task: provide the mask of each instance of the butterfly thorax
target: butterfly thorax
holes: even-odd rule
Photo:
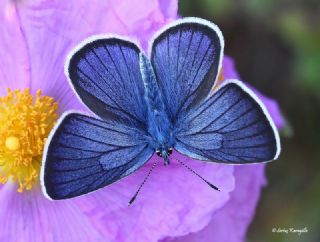
[[[145,56],[141,54],[140,57],[140,65],[142,72],[142,78],[144,82],[145,90],[145,98],[147,105],[147,114],[148,132],[150,136],[150,144],[155,150],[157,154],[164,159],[165,165],[169,164],[169,160],[168,158],[172,152],[172,148],[174,144],[174,138],[172,130],[173,130],[172,125],[166,111],[164,103],[160,92],[158,86],[154,72],[152,66],[150,62]]]

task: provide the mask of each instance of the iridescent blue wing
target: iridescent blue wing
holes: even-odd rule
[[[254,94],[239,81],[229,81],[211,96],[206,99],[195,109],[190,110],[184,117],[178,120],[175,132],[176,134],[176,142],[175,149],[182,153],[194,158],[218,162],[231,163],[251,163],[269,161],[277,158],[280,151],[280,145],[278,133],[271,119],[263,105]]]
[[[139,65],[139,56],[140,50],[134,43],[118,38],[102,38],[84,42],[71,54],[66,66],[66,74],[69,78],[72,85],[82,101],[95,113],[104,120],[115,120],[124,124],[141,129],[146,129],[146,106],[144,98],[144,88]]]
[[[66,65],[66,74],[79,97],[88,108],[104,120],[101,120],[74,113],[63,116],[47,141],[46,151],[43,160],[42,179],[44,194],[53,199],[61,199],[75,197],[95,190],[114,182],[131,173],[144,164],[151,156],[153,152],[146,140],[147,129],[146,116],[146,104],[144,98],[144,87],[140,71],[139,60],[140,50],[134,43],[118,38],[94,38],[81,44],[70,56]]]
[[[196,18],[186,18],[175,22],[157,35],[152,43],[151,54],[151,60],[162,96],[172,122],[175,123],[178,116],[183,116],[187,109],[191,109],[199,104],[199,102],[207,97],[215,82],[221,63],[224,44],[222,35],[217,26],[207,21]]]
[[[100,120],[76,113],[70,113],[63,116],[59,121],[56,129],[49,138],[45,149],[42,169],[41,174],[42,188],[45,195],[50,198],[56,200],[70,198],[88,193],[110,184],[130,174],[140,167],[152,156],[153,152],[146,141],[143,133],[137,129],[129,127],[125,125],[115,125],[107,121]]]

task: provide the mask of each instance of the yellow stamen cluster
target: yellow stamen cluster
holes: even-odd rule
[[[38,90],[35,97],[31,96],[29,89],[12,91],[8,88],[8,95],[0,98],[0,182],[4,184],[10,179],[18,182],[19,186],[18,192],[21,192],[25,189],[29,191],[38,180],[44,146],[46,140],[58,117],[57,111],[58,105],[53,98],[46,96],[42,96],[40,90]]]

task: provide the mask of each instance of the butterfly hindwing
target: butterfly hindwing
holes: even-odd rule
[[[132,128],[122,125],[115,126],[111,123],[76,113],[69,113],[62,117],[54,133],[49,139],[44,155],[45,165],[43,163],[42,180],[46,195],[50,198],[55,200],[69,198],[85,194],[103,187],[116,181],[128,175],[143,165],[152,155],[153,151],[144,139],[144,134],[137,129]]]
[[[75,52],[71,55],[66,65],[66,74],[69,78],[72,85],[82,101],[95,113],[103,119],[115,119],[119,122],[125,123],[126,125],[144,129],[146,125],[146,104],[144,98],[144,88],[139,65],[139,56],[140,50],[134,43],[118,38],[100,38],[90,41],[86,41],[77,48]]]
[[[196,18],[185,18],[174,23],[158,34],[153,41],[151,51],[151,60],[157,79],[159,88],[168,110],[168,114],[173,121],[180,115],[183,115],[186,109],[189,109],[195,106],[208,95],[216,79],[221,63],[224,45],[222,34],[218,28],[213,24],[207,21]]]
[[[272,121],[263,105],[251,91],[238,81],[227,81],[224,85],[210,97],[201,103],[197,109],[190,110],[184,117],[178,120],[179,126],[176,127],[176,144],[175,148],[182,153],[195,158],[219,162],[230,163],[252,163],[272,160],[277,158],[280,150],[278,133]]]

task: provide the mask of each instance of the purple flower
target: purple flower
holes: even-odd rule
[[[56,110],[53,99],[43,98],[37,90],[42,89],[42,95],[53,97],[59,106],[58,114],[70,109],[86,110],[78,100],[68,85],[63,72],[64,61],[67,54],[79,41],[91,35],[110,32],[138,39],[143,47],[147,48],[147,41],[158,28],[177,16],[177,0],[150,0],[84,1],[80,0],[66,1],[4,1],[0,1],[0,97],[0,107],[9,110],[5,119],[0,119],[0,146],[0,178],[11,175],[8,180],[2,178],[4,185],[0,185],[0,241],[49,241],[157,241],[168,238],[179,238],[192,239],[191,232],[197,241],[210,241],[214,235],[214,241],[242,241],[247,227],[254,213],[254,207],[264,180],[263,165],[238,167],[194,161],[175,153],[169,168],[158,166],[144,187],[136,201],[130,208],[126,205],[145,176],[154,160],[159,158],[155,156],[145,166],[133,174],[117,183],[90,195],[66,201],[52,202],[45,199],[41,193],[37,181],[39,165],[39,157],[45,137],[51,126]],[[220,188],[222,192],[214,192],[175,161],[174,157],[187,162],[193,168]],[[23,156],[28,153],[31,166],[17,169],[9,161]],[[225,236],[225,227],[239,232],[237,240],[228,240]],[[11,111],[13,100],[19,99],[19,109]],[[216,235],[208,233],[213,226],[220,226]],[[22,152],[24,142],[32,148],[30,152]],[[8,95],[6,87],[22,91]],[[27,139],[28,135],[20,136],[30,131],[37,141]],[[224,70],[225,78],[233,70],[225,65]],[[10,120],[15,117],[20,126],[16,127]],[[31,94],[41,100],[33,103]],[[21,190],[28,190],[18,194],[19,181]],[[236,208],[244,205],[240,214]],[[23,127],[24,124],[39,128]],[[31,93],[22,90],[29,88]],[[33,114],[23,115],[25,111]]]
[[[201,231],[176,238],[169,238],[163,241],[169,242],[200,242],[205,241],[209,242],[213,241],[226,242],[242,242],[246,241],[246,232],[254,216],[256,206],[260,196],[261,190],[266,183],[264,171],[265,165],[261,164],[255,165],[237,166],[234,167],[235,184],[235,188],[231,193],[229,201],[220,209],[213,214],[210,222]]]

